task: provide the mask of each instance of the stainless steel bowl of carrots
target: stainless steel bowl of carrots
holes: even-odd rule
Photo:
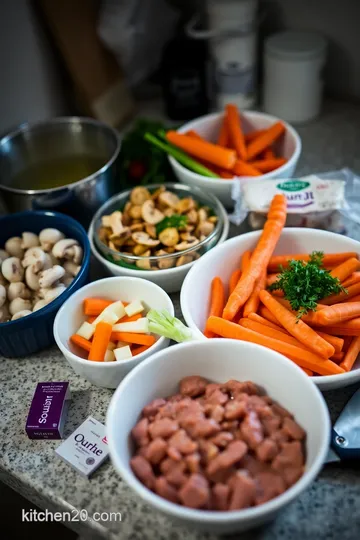
[[[222,337],[254,342],[281,353],[307,373],[322,390],[335,389],[360,381],[360,242],[334,233],[314,229],[284,228],[286,217],[286,198],[279,194],[273,198],[263,230],[242,235],[227,241],[204,256],[188,274],[181,292],[181,306],[184,318],[189,327],[203,333],[209,338]]]
[[[226,106],[225,111],[204,116],[187,123],[176,131],[169,131],[162,136],[167,140],[160,143],[164,151],[168,151],[169,160],[175,174],[181,183],[204,189],[218,197],[223,204],[229,208],[232,204],[232,189],[236,179],[247,179],[290,178],[294,173],[302,148],[301,140],[297,132],[288,123],[268,114],[252,111],[240,111],[232,104]]]

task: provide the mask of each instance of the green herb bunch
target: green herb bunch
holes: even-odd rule
[[[172,227],[177,229],[181,229],[185,228],[187,223],[188,219],[186,215],[176,214],[171,215],[173,216],[166,217],[160,222],[156,225],[156,232],[158,236],[164,229]]]

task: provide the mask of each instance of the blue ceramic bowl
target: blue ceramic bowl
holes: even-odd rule
[[[0,354],[6,357],[24,357],[48,347],[54,343],[53,324],[56,314],[61,305],[77,290],[81,288],[87,281],[90,267],[90,246],[85,229],[76,221],[72,218],[59,213],[44,211],[25,211],[4,216],[0,218],[0,249],[4,246],[7,239],[13,236],[20,236],[25,231],[33,232],[37,234],[44,228],[58,228],[66,237],[76,239],[83,248],[84,252],[83,260],[80,271],[71,284],[64,292],[47,306],[23,318],[5,323],[0,323]]]

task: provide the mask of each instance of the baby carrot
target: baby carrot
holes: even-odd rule
[[[343,352],[338,352],[340,353],[336,353],[329,359],[337,363],[341,362],[343,359],[345,355],[345,353]]]
[[[264,129],[254,130],[244,135],[245,142],[248,144],[249,143],[261,135],[265,133],[266,130]]]
[[[359,329],[345,326],[346,323],[343,323],[343,326],[339,326],[333,327],[327,326],[326,329],[326,333],[335,336],[342,336],[340,337],[349,336],[358,336],[359,334]],[[320,328],[316,327],[312,327],[318,334],[320,329]],[[322,330],[325,327],[321,327]]]
[[[344,342],[343,349],[342,349],[344,353],[346,353],[351,344],[352,340],[352,336],[344,336],[343,339]]]
[[[104,361],[104,359],[108,344],[109,344],[112,331],[112,325],[105,322],[101,321],[96,326],[95,332],[89,353],[88,359],[94,361]]]
[[[266,160],[273,159],[277,159],[275,154],[272,148],[270,147],[268,148],[266,148],[263,153],[263,159]]]
[[[287,333],[284,329],[276,324],[275,324],[256,313],[250,313],[248,316],[249,319],[269,327],[275,330],[281,331],[283,333]]]
[[[302,371],[304,371],[308,376],[312,376],[314,375],[313,371],[310,370],[305,368],[301,367]]]
[[[220,277],[214,277],[211,284],[210,303],[209,316],[213,315],[217,316],[221,316],[225,303],[225,291],[223,283]],[[209,332],[205,329],[204,335],[209,338],[215,335]]]
[[[116,342],[117,341],[122,341],[127,343],[141,345],[145,345],[149,347],[153,345],[156,341],[155,337],[151,335],[134,333],[128,332],[113,332],[111,335],[111,340]]]
[[[83,310],[85,315],[88,316],[98,316],[103,310],[114,302],[112,301],[107,300],[99,298],[86,298],[83,302]]]
[[[92,343],[86,339],[76,334],[75,334],[70,337],[70,341],[75,345],[89,352],[91,348]]]
[[[350,286],[345,290],[348,292],[341,292],[338,294],[329,296],[321,300],[321,304],[331,305],[344,302],[360,294],[360,282]]]
[[[344,341],[341,337],[337,337],[323,332],[316,329],[316,333],[326,341],[332,345],[334,347],[335,353],[341,352],[344,344]]]
[[[250,250],[245,250],[247,251],[243,252],[241,260],[241,270],[243,273],[247,271],[250,263],[251,255],[252,254]]]
[[[196,157],[227,170],[232,169],[236,161],[236,152],[233,150],[223,148],[218,145],[202,140],[198,140],[193,137],[189,137],[171,130],[166,133],[166,137],[168,141],[189,154]]]
[[[342,285],[345,289],[346,288],[352,285],[360,282],[360,272],[358,271],[354,272],[347,278],[347,279],[343,281]]]
[[[321,358],[316,354],[312,352],[278,340],[264,336],[237,324],[218,317],[210,316],[207,322],[207,327],[216,334],[226,338],[235,339],[256,343],[281,353],[285,355],[289,355],[299,366],[304,367],[322,375],[328,375],[345,372],[332,361]]]
[[[229,134],[229,138],[239,158],[243,160],[247,160],[247,152],[244,137],[241,126],[241,119],[239,114],[238,109],[234,104],[227,104],[225,108],[226,120],[228,130]]]
[[[186,135],[189,136],[193,137],[200,140],[204,140],[203,139],[195,130],[190,130],[186,132]]]
[[[333,346],[320,337],[316,332],[300,319],[297,319],[296,315],[287,309],[267,292],[265,289],[260,292],[260,298],[263,303],[270,311],[284,328],[293,336],[310,349],[321,356],[327,358],[333,355],[335,351]]]
[[[340,367],[342,368],[346,371],[350,371],[352,368],[359,354],[360,350],[360,336],[356,336],[352,341],[347,352],[346,353],[344,358],[342,362],[340,363]]]
[[[282,135],[285,131],[285,127],[282,122],[278,121],[269,128],[261,135],[250,142],[247,148],[247,159],[250,160],[260,153],[269,146]]]
[[[345,303],[335,304],[327,307],[316,312],[313,315],[312,321],[314,325],[319,326],[337,326],[338,324],[346,321],[360,316],[360,302],[347,302]]]
[[[259,310],[260,315],[267,320],[278,326],[279,324],[278,320],[274,317],[270,311],[264,306],[261,306]]]
[[[239,159],[240,160],[237,160],[232,170],[237,176],[243,176],[250,177],[259,176],[263,174],[251,164],[247,163],[246,162]]]
[[[256,281],[265,270],[280,236],[286,220],[286,208],[287,202],[286,197],[282,194],[278,194],[273,197],[266,222],[257,245],[251,257],[248,269],[243,273],[235,289],[230,296],[224,309],[223,316],[226,320],[232,320],[238,311],[245,303],[250,296],[253,290]]]
[[[242,318],[239,322],[240,325],[244,327],[257,332],[261,334],[295,346],[308,350],[304,345],[292,336],[288,334],[278,330],[270,328],[268,326],[258,323],[247,318]]]
[[[229,294],[233,293],[232,292],[235,288],[239,280],[241,275],[241,271],[240,269],[236,269],[231,275],[229,283]]]
[[[350,258],[334,268],[330,273],[332,277],[337,278],[342,282],[347,278],[354,272],[360,269],[360,261],[356,258]]]
[[[255,169],[257,170],[264,174],[265,173],[270,172],[282,166],[288,161],[284,158],[271,158],[273,159],[268,159],[256,160],[251,162],[251,166],[256,168]]]
[[[267,287],[268,287],[277,281],[279,280],[280,274],[276,273],[271,273],[273,274],[268,274],[267,277],[266,283]]]
[[[295,254],[277,255],[271,257],[268,266],[268,272],[278,272],[280,267],[281,266],[287,268],[290,260],[301,260],[307,263],[310,259],[310,254],[306,253],[304,254]],[[355,252],[345,252],[343,253],[324,254],[322,261],[324,267],[332,267],[336,266],[350,258],[354,257],[358,259],[358,254]]]
[[[264,289],[265,285],[266,277],[266,269],[258,279],[255,284],[254,288],[250,296],[244,305],[243,313],[244,317],[248,317],[249,313],[256,313],[258,309],[260,303],[260,299],[259,295],[260,291]]]
[[[217,142],[218,145],[226,148],[228,146],[229,140],[229,133],[227,123],[226,113],[224,117],[220,130]]]

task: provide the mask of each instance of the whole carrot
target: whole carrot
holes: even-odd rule
[[[245,303],[250,296],[253,290],[256,281],[265,270],[280,236],[286,220],[286,198],[282,193],[274,196],[270,206],[267,220],[265,224],[258,243],[252,255],[248,269],[242,275],[235,289],[229,298],[223,313],[223,317],[228,320],[232,320],[235,316],[237,312]]]
[[[165,134],[168,141],[189,154],[196,157],[227,170],[231,170],[234,166],[236,161],[236,152],[233,150],[223,148],[218,145],[202,140],[198,140],[192,137],[178,133],[174,131],[169,131]]]
[[[212,279],[211,287],[209,316],[221,316],[225,303],[225,292],[223,283],[220,277],[216,277]],[[205,328],[204,335],[209,338],[214,337],[214,333],[210,332]]]
[[[265,289],[260,292],[260,298],[263,303],[276,318],[283,327],[293,336],[310,349],[321,356],[327,358],[333,355],[335,351],[333,346],[320,337],[316,332],[300,319],[300,321],[293,313],[288,310],[279,302],[274,298]]]
[[[334,268],[330,273],[332,277],[337,278],[342,282],[347,278],[354,272],[360,269],[360,261],[356,258],[350,258]]]
[[[225,148],[228,146],[229,140],[229,133],[227,123],[226,113],[223,119],[218,138],[217,143],[220,147],[221,146]]]
[[[347,351],[343,360],[340,364],[340,367],[346,371],[350,371],[352,368],[359,354],[360,350],[360,336],[356,336],[352,341]]]
[[[260,291],[264,289],[266,284],[266,270],[264,270],[260,277],[256,281],[254,288],[250,296],[246,302],[244,306],[243,313],[244,317],[248,317],[250,313],[256,313],[258,309],[260,302],[260,297],[259,295]]]
[[[246,162],[239,159],[240,160],[237,160],[232,170],[233,170],[234,174],[238,176],[251,177],[260,176],[263,174],[251,164],[247,163]]]
[[[232,104],[228,104],[225,108],[226,120],[230,140],[239,158],[243,160],[247,160],[247,152],[244,137],[241,126],[241,119],[238,110],[236,106]]]
[[[312,352],[278,340],[264,336],[253,331],[243,327],[238,324],[225,320],[221,318],[212,316],[208,319],[207,324],[208,328],[216,334],[225,338],[236,339],[249,342],[256,343],[281,353],[285,355],[289,355],[299,366],[304,367],[322,375],[328,375],[345,372],[332,361],[321,358]]]
[[[287,161],[285,158],[271,158],[273,159],[268,159],[256,160],[251,162],[251,166],[255,168],[257,170],[264,174],[265,173],[270,172],[284,165]]]
[[[236,269],[231,275],[229,283],[229,294],[233,293],[232,292],[235,288],[239,280],[241,275],[241,271],[240,269]]]
[[[350,319],[360,316],[360,302],[347,302],[345,303],[335,304],[327,307],[318,311],[313,314],[312,323],[318,326],[335,326]]]
[[[250,160],[259,154],[268,147],[276,140],[285,132],[285,127],[283,123],[279,121],[274,124],[269,128],[261,135],[250,142],[247,148],[247,159]]]
[[[301,254],[298,253],[296,254],[276,255],[271,257],[268,266],[268,272],[278,272],[281,266],[287,269],[290,260],[300,260],[305,262],[309,262],[311,256],[309,253],[305,253]],[[322,261],[324,267],[332,267],[336,266],[350,258],[354,257],[358,258],[357,252],[345,252],[343,253],[324,254]]]

